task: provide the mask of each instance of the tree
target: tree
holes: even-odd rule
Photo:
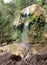
[[[13,31],[13,27],[12,24],[14,17],[14,12],[13,7],[9,4],[4,4],[1,0],[0,3],[0,35],[1,33],[0,38],[0,42],[8,41],[11,40],[11,36]]]

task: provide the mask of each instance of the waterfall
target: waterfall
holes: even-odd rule
[[[27,52],[29,49],[29,44],[27,40],[28,40],[28,30],[29,22],[26,22],[24,25],[22,36],[22,39],[21,44],[26,50]]]
[[[22,38],[21,44],[25,49],[28,53],[29,49],[29,45],[28,40],[28,31],[29,21],[28,20],[29,16],[28,18],[29,12],[29,7],[27,7],[26,9],[25,7],[24,16],[26,14],[28,16],[25,17],[25,21],[23,29]]]
[[[27,42],[28,34],[28,29],[29,23],[27,21],[24,25],[22,36],[22,42]]]
[[[28,17],[29,13],[29,7],[27,7],[26,9],[25,7],[24,16],[26,13]]]

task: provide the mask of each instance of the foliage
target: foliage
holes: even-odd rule
[[[9,41],[9,39],[12,39],[10,38],[12,34],[11,32],[13,32],[13,28],[12,23],[14,16],[14,11],[12,5],[8,4],[4,4],[1,0],[0,5],[0,42]],[[7,40],[7,38],[8,38],[8,39]]]
[[[34,21],[30,23],[29,28],[29,43],[35,43],[33,44],[38,43],[44,43],[45,41],[42,37],[42,35],[44,31],[44,27],[46,23],[45,20],[44,20],[40,20],[43,18],[44,19],[42,14],[41,16],[40,14],[40,17],[36,20],[37,19],[32,20]],[[42,18],[41,19],[41,17],[42,17]]]
[[[41,5],[44,5],[45,1],[46,0],[36,0],[36,2]],[[34,0],[34,1],[35,1],[35,0]]]
[[[14,30],[13,25],[12,26],[14,18],[17,17],[18,14],[19,16],[19,12],[24,8],[34,3],[37,3],[41,5],[44,5],[43,8],[46,8],[47,6],[45,6],[45,2],[44,4],[45,0],[27,0],[29,1],[25,0],[13,0],[9,3],[6,3],[6,4],[2,1],[4,0],[0,0],[0,43],[3,42],[5,42],[6,40],[6,42],[14,40],[17,40],[18,38],[18,41],[21,41],[21,37],[22,31],[21,33],[21,28],[17,29]],[[39,26],[37,25],[41,23],[39,23],[35,23],[35,27],[36,25]],[[41,31],[43,30],[38,29]],[[37,26],[37,28],[38,28],[38,27]],[[39,33],[38,32],[38,34],[39,34]],[[41,38],[40,37],[40,39],[41,39]]]

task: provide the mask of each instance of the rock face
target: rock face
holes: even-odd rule
[[[35,19],[36,19],[41,15],[45,16],[44,15],[44,10],[39,6],[41,5],[35,4],[32,5],[27,7],[23,9],[20,13],[20,14],[16,19],[15,21],[14,19],[13,25],[17,26],[27,21],[25,21],[25,20],[28,15],[29,19],[29,22],[31,22]],[[43,20],[44,20],[44,19],[43,18]]]
[[[13,25],[17,28],[18,27],[17,31],[18,30],[18,32],[20,31],[21,32],[21,34],[19,33],[19,36],[23,36],[21,35],[23,33],[23,30],[24,28],[23,27],[24,27],[24,25],[27,22],[29,23],[29,26],[28,26],[28,32],[27,33],[28,33],[28,41],[29,43],[44,43],[45,41],[44,38],[47,36],[43,37],[42,33],[44,32],[44,26],[45,26],[45,23],[47,23],[45,22],[44,9],[40,5],[37,4],[34,4],[25,8],[20,12],[20,15],[16,18],[16,20],[13,22]],[[17,38],[18,38],[18,35],[17,35]],[[21,37],[19,37],[21,39]],[[23,25],[23,27],[22,26]],[[22,30],[22,32],[21,31]],[[17,33],[15,32],[15,33]],[[19,26],[19,27],[18,26]],[[20,40],[21,41],[21,40]]]
[[[47,45],[41,45],[35,44],[37,45],[32,46],[28,52],[30,52],[28,54],[24,53],[26,52],[23,47],[19,44],[14,44],[16,45],[13,44],[11,45],[9,45],[1,48],[2,50],[0,52],[0,65],[47,65]]]
[[[31,48],[26,52],[26,49],[20,44],[11,44],[9,45],[5,45],[7,46],[0,47],[0,65],[47,65],[47,45],[43,46],[45,45],[41,46],[42,45],[37,46],[37,45],[33,47],[29,47]],[[20,14],[20,17],[19,15],[15,21],[14,21],[13,25],[17,26],[16,27],[22,24],[22,23],[29,22],[29,29],[28,36],[30,36],[29,40],[28,38],[30,44],[30,42],[33,43],[38,43],[36,44],[41,43],[43,42],[44,44],[44,39],[43,41],[42,36],[43,38],[47,38],[47,36],[45,34],[41,35],[43,31],[43,28],[45,24],[45,19],[44,15],[43,10],[38,4],[34,4],[30,6],[28,6],[28,7],[23,9]],[[27,48],[28,50],[28,45]]]
[[[18,54],[18,56],[14,54],[12,54],[8,52],[3,52],[5,51],[1,52],[0,53],[0,65],[47,65],[47,53],[44,52],[43,46],[34,46],[34,48],[39,47],[38,51],[39,51],[39,53],[37,52],[38,53],[32,54],[31,51],[29,55],[28,53],[24,58],[21,58]],[[47,47],[45,45],[44,47],[46,50],[47,52]],[[39,50],[39,49],[42,49],[41,53]],[[44,53],[42,53],[43,50]],[[40,48],[40,47],[41,47],[42,48]],[[12,48],[11,47],[11,49],[12,49]],[[36,50],[37,50],[37,49],[36,48]]]

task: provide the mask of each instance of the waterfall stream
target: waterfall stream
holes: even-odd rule
[[[23,33],[22,34],[22,39],[21,44],[25,49],[27,53],[29,49],[28,37],[28,30],[29,22],[25,22],[27,23],[24,23]]]
[[[28,29],[29,23],[26,22],[24,25],[22,37],[22,42],[27,42],[28,44],[27,40],[28,36]]]
[[[29,47],[28,38],[28,32],[29,22],[28,20],[29,16],[28,18],[29,12],[29,7],[25,8],[24,16],[26,14],[28,16],[25,17],[25,21],[23,29],[22,38],[21,44],[25,49],[27,53],[29,51]]]

